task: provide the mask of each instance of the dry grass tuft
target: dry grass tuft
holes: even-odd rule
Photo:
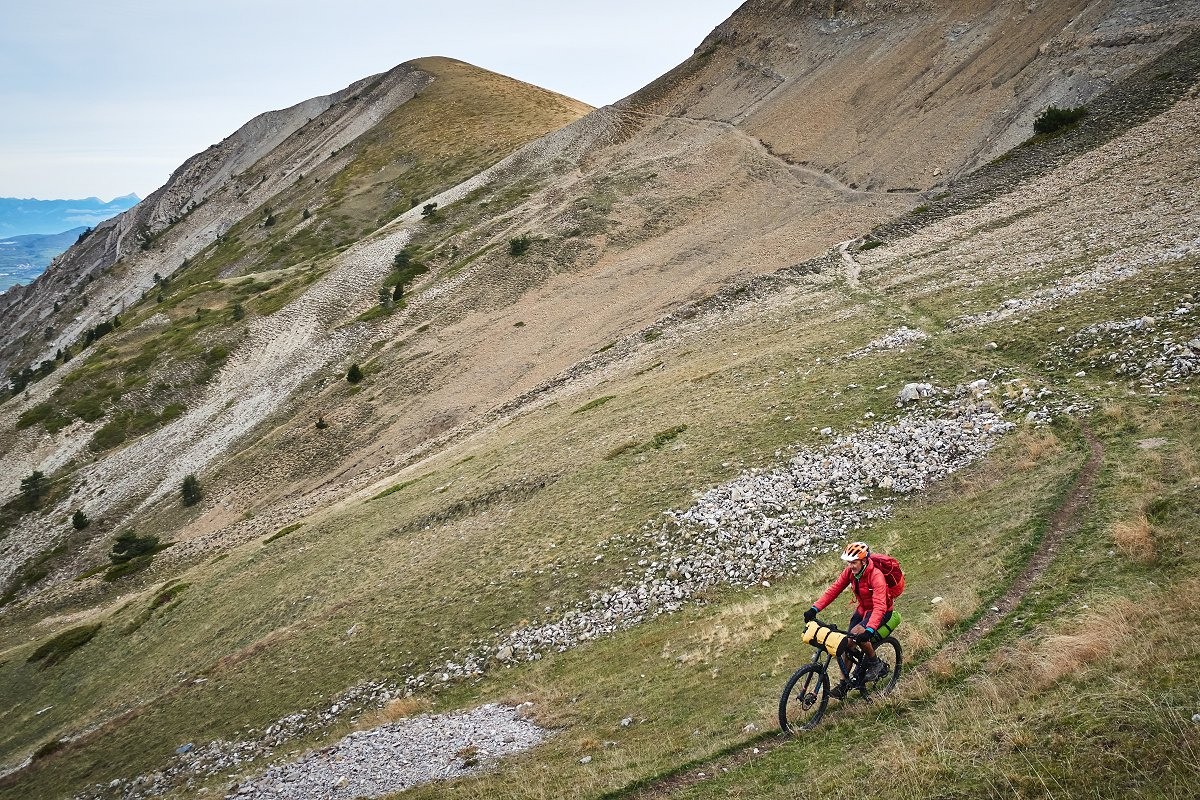
[[[663,646],[662,658],[689,665],[707,664],[723,656],[726,652],[743,650],[756,643],[764,642],[785,629],[790,615],[787,608],[778,607],[778,597],[757,597],[724,610],[714,618],[700,622],[690,636],[677,644],[669,642]],[[799,642],[802,626],[798,623],[795,627],[795,638]]]
[[[905,624],[897,631],[896,636],[901,640],[906,660],[913,658],[938,646],[944,639],[942,629],[931,630],[923,625],[916,625],[910,626]]]
[[[1112,525],[1111,534],[1114,542],[1118,549],[1126,556],[1136,561],[1147,562],[1152,561],[1155,556],[1155,545],[1151,526],[1144,512],[1136,515],[1133,519],[1120,521]]]
[[[1034,468],[1048,457],[1058,454],[1062,449],[1062,443],[1053,433],[1047,430],[1024,431],[1019,442],[1022,452],[1016,462],[1016,467],[1024,472]]]
[[[527,684],[519,694],[509,694],[498,701],[514,707],[521,707],[519,713],[522,718],[528,719],[544,729],[560,729],[566,727],[572,719],[568,709],[572,702],[567,689],[539,681],[531,684]],[[526,702],[532,705],[523,706]]]
[[[957,664],[954,658],[950,654],[943,651],[934,656],[927,664],[928,670],[931,674],[941,679],[948,679],[956,672]]]
[[[1116,402],[1106,402],[1101,409],[1101,414],[1107,419],[1116,422],[1121,422],[1126,418],[1127,414],[1126,408],[1123,404]]]
[[[935,690],[927,672],[912,672],[910,667],[905,667],[900,681],[893,693],[889,697],[889,701],[894,700],[898,702],[921,700],[930,697]]]
[[[591,737],[583,737],[576,742],[576,750],[580,753],[586,753],[595,751],[601,747],[601,742],[597,738]]]
[[[366,730],[397,722],[401,720],[426,711],[430,708],[430,703],[425,699],[414,697],[394,698],[382,708],[377,710],[365,713],[360,718],[356,727],[360,730]]]
[[[961,609],[958,604],[950,600],[946,599],[936,606],[933,616],[939,627],[943,630],[948,630],[954,627],[963,621],[967,616],[966,612]]]
[[[1103,611],[1088,614],[1072,628],[1072,632],[1049,637],[1027,655],[1032,660],[1028,665],[1026,675],[1032,675],[1035,686],[1040,689],[1046,688],[1065,678],[1080,672],[1090,664],[1110,656],[1122,646],[1137,626],[1138,608],[1132,600],[1121,598],[1106,606]]]

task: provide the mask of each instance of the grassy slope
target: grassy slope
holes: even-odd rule
[[[881,299],[862,290],[845,295],[825,276],[775,311],[693,337],[664,336],[608,382],[458,446],[396,481],[429,476],[378,500],[329,509],[274,543],[251,544],[181,575],[189,589],[129,634],[120,631],[145,613],[153,592],[110,606],[97,638],[62,663],[42,671],[24,661],[49,628],[28,622],[5,629],[0,640],[0,744],[7,763],[53,736],[85,726],[87,708],[103,719],[129,703],[161,697],[111,733],[56,755],[0,796],[47,796],[159,766],[176,744],[234,735],[325,699],[361,679],[403,676],[497,627],[502,630],[610,579],[614,565],[592,562],[598,542],[688,501],[692,490],[728,478],[740,467],[770,464],[777,447],[821,440],[813,429],[854,426],[868,411],[887,416],[899,385],[930,375],[950,384],[1003,368],[1034,375],[1057,329],[1137,316],[1156,298],[1176,298],[1194,287],[1195,264],[1180,270],[1159,269],[1035,316],[1019,329],[1004,328],[999,351],[986,348],[996,329],[944,333],[926,346],[830,366],[827,359],[854,349],[902,321],[925,324],[961,295],[925,296],[914,313],[903,289]],[[1130,794],[1183,797],[1196,772],[1197,734],[1191,723],[1200,655],[1186,625],[1200,581],[1200,565],[1189,549],[1198,519],[1197,401],[1182,389],[1165,398],[1127,397],[1122,383],[1100,370],[1072,385],[1097,401],[1092,425],[1107,447],[1104,471],[1082,526],[1010,624],[1002,626],[960,665],[938,666],[935,649],[1011,580],[1085,457],[1073,425],[1016,433],[989,459],[920,497],[899,502],[894,518],[865,535],[903,558],[909,578],[901,637],[915,661],[933,663],[927,678],[908,680],[894,702],[837,709],[817,732],[687,794],[695,796],[859,796],[862,786],[892,781],[899,796]],[[430,697],[432,708],[458,708],[493,699],[535,700],[539,717],[558,730],[551,742],[480,777],[411,791],[414,797],[592,797],[665,772],[751,738],[748,723],[770,731],[778,689],[807,650],[798,640],[798,615],[836,569],[833,557],[756,590],[715,593],[706,606]],[[687,431],[664,449],[605,459],[616,448],[685,422]],[[460,515],[433,525],[429,515],[454,507]],[[610,394],[616,399],[576,415],[588,401]],[[1136,443],[1152,436],[1169,440],[1157,450]],[[1058,375],[1084,367],[1067,359]]]

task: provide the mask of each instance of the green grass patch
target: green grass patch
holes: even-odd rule
[[[605,457],[606,460],[613,460],[628,453],[637,454],[660,449],[683,433],[688,427],[685,423],[658,432],[648,441],[643,443],[633,442],[627,442],[610,451]]]
[[[368,499],[369,502],[385,498],[419,482],[426,480],[432,476],[427,474],[396,484]]]
[[[43,425],[48,432],[53,434],[70,424],[70,418],[60,409],[50,402],[44,402],[30,408],[19,416],[16,425],[18,430],[24,429],[39,424]]]
[[[101,622],[69,629],[40,645],[27,659],[28,663],[40,663],[42,669],[48,668],[64,660],[92,640],[102,627]]]
[[[284,527],[264,540],[264,544],[270,543],[290,534],[303,527],[303,523],[293,523]]]
[[[595,399],[574,410],[572,413],[577,414],[584,413],[604,405],[617,397],[616,395],[607,395]]]

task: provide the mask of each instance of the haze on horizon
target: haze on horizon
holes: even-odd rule
[[[686,58],[708,33],[740,6],[740,0],[581,0],[567,5],[551,0],[520,0],[501,10],[487,0],[462,0],[446,4],[352,0],[334,4],[305,0],[187,0],[172,4],[119,0],[104,4],[48,0],[9,7],[0,36],[0,100],[8,123],[0,129],[0,196],[44,199],[111,198],[132,193],[146,198],[187,158],[228,136],[252,117],[342,89],[354,81],[418,57],[444,54],[600,106],[629,95]]]

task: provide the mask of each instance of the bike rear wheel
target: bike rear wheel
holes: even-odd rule
[[[826,669],[816,664],[808,664],[797,670],[788,681],[781,696],[779,706],[779,725],[785,733],[794,734],[811,729],[819,722],[827,706],[829,697],[829,681]]]
[[[892,637],[887,637],[875,644],[875,654],[887,670],[875,678],[864,682],[862,689],[863,696],[868,697],[874,694],[885,695],[892,691],[901,676],[903,658],[900,643]]]

